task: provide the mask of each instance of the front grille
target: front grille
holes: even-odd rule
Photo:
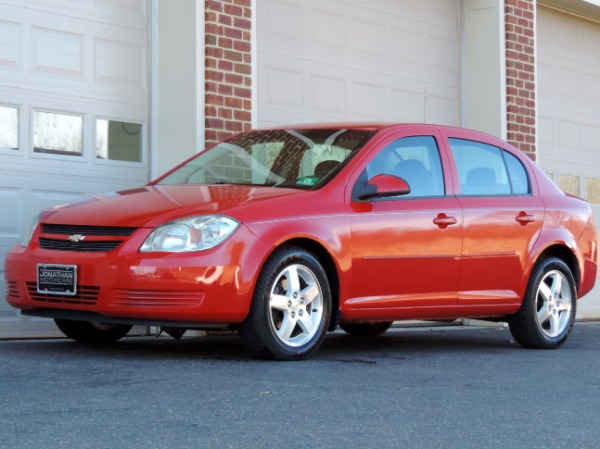
[[[37,284],[34,282],[28,282],[27,285],[28,294],[33,301],[46,303],[80,305],[92,305],[96,304],[100,289],[100,287],[94,286],[77,286],[77,292],[75,296],[59,295],[53,295],[38,293],[37,288]]]
[[[20,293],[17,282],[15,281],[7,281],[7,297],[16,298],[20,298]]]
[[[98,226],[87,226],[52,224],[42,224],[41,231],[41,235],[39,239],[39,246],[44,249],[56,251],[99,252],[108,252],[114,250],[129,236],[137,229],[130,227]]]
[[[58,224],[42,224],[42,233],[45,234],[71,235],[80,234],[88,236],[129,236],[137,229],[132,227],[95,226],[62,225]]]
[[[39,242],[39,246],[44,249],[62,251],[98,252],[107,252],[115,249],[123,242],[119,241],[86,241],[74,242],[66,240],[59,240],[40,237]]]

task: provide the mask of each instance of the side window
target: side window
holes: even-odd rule
[[[387,146],[376,155],[366,168],[366,172],[368,181],[378,174],[388,174],[403,178],[410,185],[411,193],[401,197],[418,197],[443,196],[445,192],[442,169],[439,152],[435,139],[431,136],[419,136],[417,137],[408,137],[397,140]]]
[[[449,140],[458,173],[462,195],[507,195],[529,193],[529,186],[526,171],[518,159],[497,147],[477,142],[451,138]]]
[[[503,153],[508,170],[511,185],[513,194],[527,194],[531,192],[530,185],[526,170],[522,163],[513,155],[503,150]]]

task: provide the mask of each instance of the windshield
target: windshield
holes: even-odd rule
[[[239,135],[200,154],[159,181],[158,184],[231,184],[281,186],[303,188],[311,188],[321,181],[325,182],[335,174],[344,163],[374,135],[376,131],[366,130],[351,130],[339,129],[318,129],[253,131]]]

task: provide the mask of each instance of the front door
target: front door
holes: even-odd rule
[[[460,264],[462,236],[462,214],[460,205],[456,197],[446,196],[445,175],[447,165],[440,156],[436,136],[399,137],[382,143],[382,149],[372,156],[356,181],[356,185],[366,182],[379,174],[389,174],[404,178],[411,189],[410,194],[388,198],[376,198],[365,201],[353,198],[351,206],[352,256],[352,297],[342,308],[343,315],[354,318],[375,319],[410,317],[420,312],[413,307],[430,307],[456,304]]]

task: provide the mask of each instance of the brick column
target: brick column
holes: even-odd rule
[[[534,160],[536,159],[536,132],[535,61],[534,28],[536,0],[505,0],[506,71],[507,93],[507,137],[509,142],[526,153]]]
[[[206,132],[205,137],[207,145],[233,134],[250,129],[251,123],[251,0],[206,0],[205,22],[205,122]]]

